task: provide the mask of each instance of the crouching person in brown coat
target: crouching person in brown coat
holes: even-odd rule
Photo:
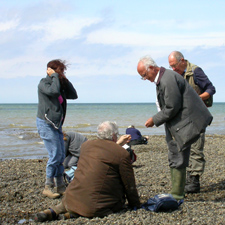
[[[136,187],[134,174],[130,159],[129,153],[121,146],[128,140],[129,135],[120,137],[122,138],[117,141],[118,127],[114,122],[105,121],[98,126],[98,139],[94,140],[88,140],[82,144],[80,156],[74,178],[67,188],[61,203],[42,212],[36,214],[34,218],[37,221],[41,222],[49,220],[57,219],[59,214],[64,214],[64,218],[75,218],[79,216],[92,218],[93,217],[103,217],[121,210],[125,208],[125,202],[127,197],[129,207],[133,209],[141,207]]]

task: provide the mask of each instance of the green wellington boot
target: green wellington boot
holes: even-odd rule
[[[185,199],[184,198],[184,194],[185,194],[184,190],[186,179],[186,168],[178,169],[174,168],[170,168],[171,174],[172,188],[171,193],[173,197],[177,200]]]

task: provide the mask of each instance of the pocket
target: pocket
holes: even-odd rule
[[[197,128],[193,122],[193,121],[188,118],[186,118],[175,125],[171,128],[171,132],[177,142],[180,149],[180,150],[184,150],[185,148],[189,146],[193,143],[198,139],[200,135],[200,131]]]
[[[45,121],[40,127],[38,131],[41,138],[41,139],[46,140],[51,139],[52,136],[50,135],[52,134],[51,125],[48,125]]]
[[[48,122],[50,124],[56,129],[59,129],[60,126],[62,121],[63,117],[61,112],[53,111],[49,109],[48,109],[45,115],[45,118]]]

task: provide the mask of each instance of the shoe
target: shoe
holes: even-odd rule
[[[67,187],[71,181],[70,177],[65,173],[63,175],[63,179],[66,186]]]
[[[68,212],[64,214],[64,220],[75,218],[77,218],[81,215],[75,214],[77,213]]]
[[[64,184],[64,179],[63,174],[62,176],[56,177],[54,178],[55,182],[55,189],[54,187],[55,192],[61,195],[63,195],[65,193],[66,187],[65,182]]]
[[[189,175],[191,174],[189,172],[187,175],[187,181],[185,187],[185,193],[198,193],[200,192],[200,188],[199,175],[193,176]]]
[[[50,199],[55,199],[60,197],[60,195],[61,194],[52,192],[51,187],[48,185],[46,185],[42,193],[44,195],[47,197],[52,198]]]
[[[33,218],[35,222],[42,222],[55,220],[57,219],[57,215],[56,214],[52,209],[47,209],[49,210],[45,210],[42,212],[40,212],[34,215]]]
[[[66,185],[60,185],[62,186],[57,186],[54,188],[56,193],[60,195],[64,195],[66,189]]]

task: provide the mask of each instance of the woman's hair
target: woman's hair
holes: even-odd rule
[[[100,124],[99,125],[97,129],[97,133],[99,138],[102,139],[113,140],[113,134],[117,135],[119,134],[118,130],[118,126],[117,126],[116,122],[104,121],[106,122],[104,122]]]
[[[67,70],[67,68],[66,61],[60,60],[61,59],[57,59],[53,60],[49,62],[48,61],[47,68],[49,67],[55,71],[55,72],[59,74],[59,77],[60,83],[62,87],[62,88],[66,85],[68,81],[65,75],[65,72],[63,71]]]

